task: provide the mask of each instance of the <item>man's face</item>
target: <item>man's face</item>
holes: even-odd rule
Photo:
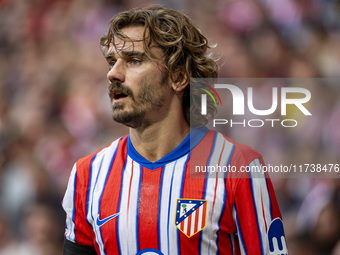
[[[127,41],[125,42],[116,37],[114,42],[116,47],[111,46],[106,54],[106,58],[110,66],[107,76],[110,82],[109,91],[113,112],[113,119],[118,122],[133,128],[145,127],[151,124],[164,115],[169,97],[173,93],[162,58],[162,50],[155,47],[151,50],[154,55],[160,59],[159,61],[153,60],[146,56],[142,41],[144,28],[139,26],[137,27],[127,27],[122,29],[121,33],[129,37],[133,42]]]

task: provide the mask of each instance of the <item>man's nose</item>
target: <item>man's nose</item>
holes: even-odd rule
[[[117,81],[124,82],[125,80],[125,68],[124,61],[120,59],[118,59],[112,67],[107,74],[107,77],[110,82]]]

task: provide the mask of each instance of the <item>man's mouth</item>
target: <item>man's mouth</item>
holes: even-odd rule
[[[112,91],[111,96],[112,94],[112,98],[114,102],[119,102],[123,100],[124,100],[124,97],[125,99],[128,95],[123,92],[119,91]]]
[[[118,99],[127,97],[127,95],[121,92],[114,92],[114,99]]]
[[[114,82],[110,84],[108,88],[108,91],[110,98],[114,103],[123,101],[125,98],[130,97],[133,99],[133,94],[130,88],[124,86],[118,82]]]

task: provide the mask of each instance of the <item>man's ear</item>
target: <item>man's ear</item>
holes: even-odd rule
[[[189,83],[189,79],[188,79],[186,74],[184,73],[186,72],[178,71],[173,82],[172,81],[172,86],[173,90],[177,93],[179,93],[183,92]]]

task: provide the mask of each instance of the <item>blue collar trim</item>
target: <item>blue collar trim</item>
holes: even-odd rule
[[[146,159],[139,154],[135,149],[132,144],[130,139],[130,135],[128,136],[127,143],[127,152],[130,157],[135,161],[141,165],[149,169],[153,170],[163,166],[168,163],[176,160],[189,153],[191,149],[192,149],[201,141],[208,131],[207,127],[201,127],[196,129],[192,129],[190,133],[183,141],[180,145],[167,155],[155,162],[151,162]]]

